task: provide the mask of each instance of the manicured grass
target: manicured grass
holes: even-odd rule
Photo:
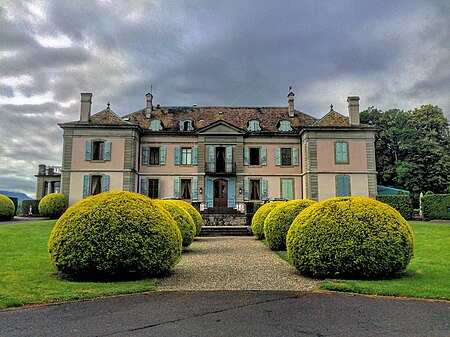
[[[410,222],[414,235],[414,242],[415,256],[411,261],[402,277],[393,279],[379,280],[359,280],[337,279],[327,279],[321,282],[320,289],[329,290],[360,293],[365,294],[386,295],[418,298],[441,299],[450,300],[450,288],[449,284],[450,276],[450,225],[446,224],[435,224],[416,222]],[[281,257],[287,261],[288,260],[286,251],[276,253]]]
[[[48,238],[55,223],[55,220],[5,225],[0,225],[0,309],[8,307],[19,306],[26,304],[83,299],[112,295],[141,292],[155,290],[155,279],[146,279],[135,281],[111,282],[77,282],[61,279],[49,259],[47,247]]]

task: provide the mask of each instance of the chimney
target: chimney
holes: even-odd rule
[[[92,98],[92,93],[81,93],[81,103],[80,118],[80,122],[85,123],[89,123],[90,121],[91,112]]]
[[[347,99],[348,105],[349,121],[350,125],[359,125],[360,123],[359,108],[359,103],[360,97],[358,96],[349,96]]]
[[[146,118],[150,119],[151,117],[151,113],[153,109],[152,101],[153,97],[154,96],[150,93],[147,93],[146,96],[147,97],[146,102],[146,107],[145,111],[146,115]]]
[[[288,97],[288,113],[289,117],[294,117],[294,93],[291,91],[290,91],[287,97]]]

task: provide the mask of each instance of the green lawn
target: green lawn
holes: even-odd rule
[[[414,233],[414,244],[415,256],[409,264],[403,277],[389,280],[358,280],[336,279],[327,279],[321,282],[320,288],[326,290],[342,291],[369,294],[399,296],[419,298],[440,299],[450,300],[450,225],[446,224],[435,224],[416,222],[410,222],[412,228]],[[287,261],[287,255],[285,251],[277,252],[277,254]]]
[[[50,261],[47,249],[47,242],[55,221],[42,221],[38,222],[5,225],[0,225],[0,309],[15,306],[34,303],[51,302],[99,297],[109,295],[141,292],[155,290],[155,279],[146,279],[135,281],[113,282],[76,282],[60,279]]]

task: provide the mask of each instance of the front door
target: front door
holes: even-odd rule
[[[228,191],[227,193],[228,188],[228,184],[227,180],[219,179],[214,181],[214,207],[227,207]]]

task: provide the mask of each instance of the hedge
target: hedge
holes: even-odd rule
[[[196,230],[196,235],[197,237],[200,233],[202,228],[202,217],[200,213],[198,211],[193,205],[183,200],[172,200],[172,202],[179,206],[181,206],[184,210],[188,212],[192,218],[195,224]]]
[[[379,195],[375,198],[379,201],[389,205],[394,208],[406,219],[411,219],[413,214],[413,210],[412,201],[409,195],[401,194],[397,194],[395,195]]]
[[[361,278],[363,279],[391,277],[404,270],[413,256],[413,234],[408,222],[393,207],[372,199],[360,197],[339,197],[322,201],[307,208],[300,213],[292,224],[287,236],[287,251],[290,261],[303,275],[317,277]]]
[[[63,194],[59,193],[52,193],[43,197],[39,203],[39,213],[43,215],[52,219],[58,219],[66,210],[68,206],[68,197]]]
[[[148,197],[136,193],[121,191],[113,191],[103,193],[83,199],[67,209],[57,222],[52,231],[48,246],[51,260],[54,266],[61,272],[74,278],[103,279],[130,278],[143,277],[157,275],[167,272],[180,260],[182,247],[181,242],[181,233],[171,215],[161,206]]]
[[[252,231],[255,237],[260,240],[264,239],[264,222],[269,213],[277,206],[282,202],[280,201],[274,201],[262,205],[260,206],[253,216],[251,225]]]
[[[450,194],[427,194],[422,199],[422,214],[423,220],[427,221],[432,220],[450,220]]]
[[[26,215],[28,214],[30,205],[32,206],[32,214],[35,215],[39,214],[39,210],[38,208],[40,200],[23,200],[20,205],[19,212],[24,215]]]
[[[13,201],[8,197],[4,195],[0,194],[0,221],[8,220],[14,217],[15,211],[15,207]]]

